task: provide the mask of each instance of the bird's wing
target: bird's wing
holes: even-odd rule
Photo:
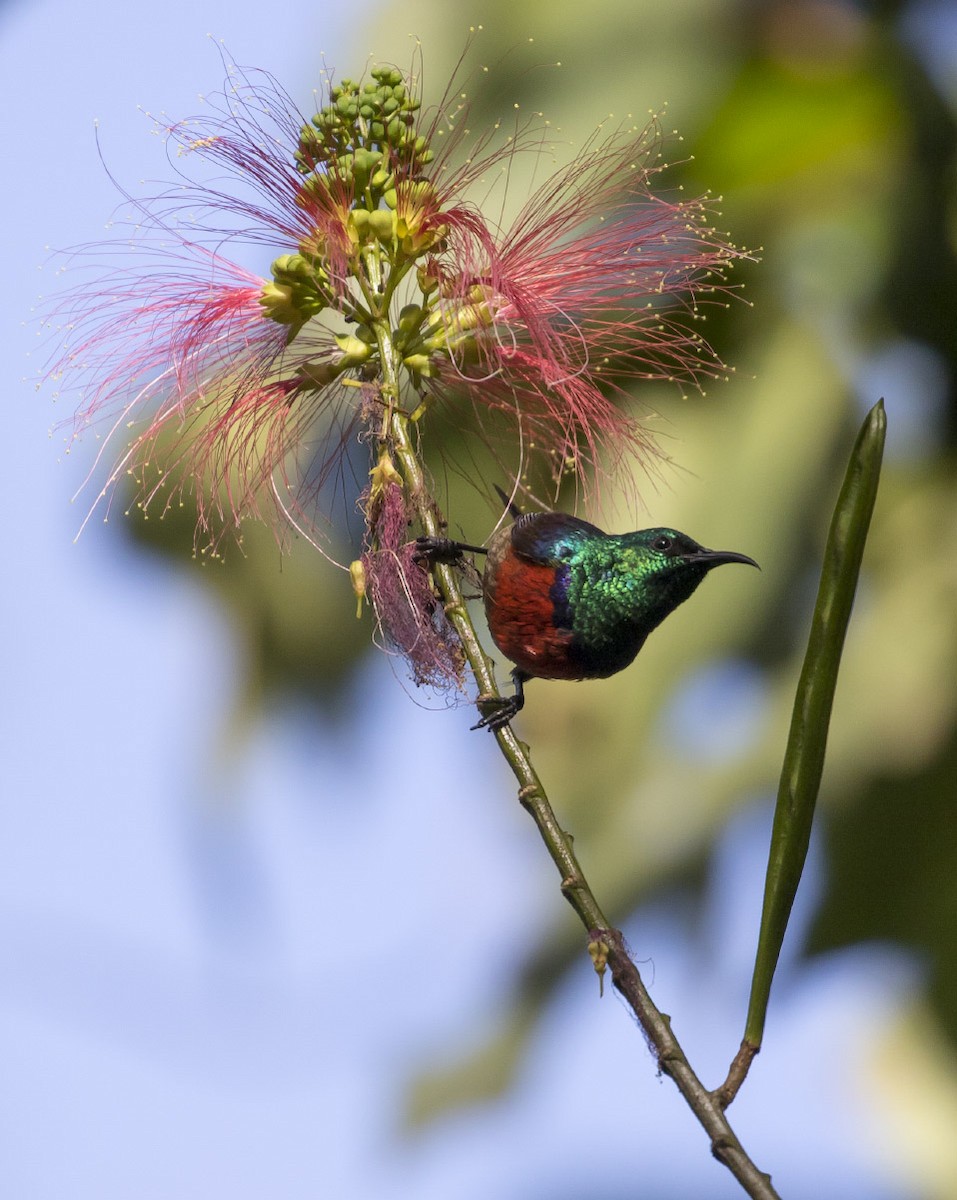
[[[511,529],[511,544],[515,553],[532,562],[556,566],[565,556],[561,554],[562,548],[573,544],[582,537],[604,536],[603,531],[589,523],[564,512],[525,514],[516,519]]]

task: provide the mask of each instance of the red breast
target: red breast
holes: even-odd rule
[[[519,668],[534,677],[560,679],[581,678],[580,670],[570,664],[568,652],[572,631],[554,626],[554,606],[550,593],[555,580],[555,567],[526,560],[515,553],[511,543],[511,526],[497,533],[490,544],[483,580],[484,601],[490,633],[498,649]]]

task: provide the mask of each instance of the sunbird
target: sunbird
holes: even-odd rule
[[[487,548],[449,539],[422,537],[417,540],[421,556],[454,564],[467,552],[486,555],[481,589],[490,633],[497,648],[515,665],[511,673],[515,694],[496,701],[473,728],[501,729],[524,707],[524,684],[532,678],[571,680],[606,678],[630,665],[652,631],[693,593],[712,568],[729,562],[759,566],[751,557],[737,552],[708,550],[683,532],[661,527],[611,535],[584,520],[563,512],[522,513],[510,504],[514,522],[495,533]]]

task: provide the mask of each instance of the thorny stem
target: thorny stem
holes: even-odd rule
[[[671,1077],[710,1138],[713,1155],[726,1166],[753,1200],[777,1200],[770,1178],[756,1167],[745,1151],[726,1118],[720,1090],[711,1093],[696,1076],[671,1029],[670,1018],[656,1009],[625,946],[621,933],[610,926],[589,885],[573,851],[571,837],[561,828],[526,747],[507,725],[493,733],[518,782],[520,802],[530,814],[561,876],[561,889],[588,932],[590,943],[603,946],[614,984],[633,1011],[658,1062],[659,1069]],[[443,537],[445,522],[427,486],[424,471],[411,435],[409,415],[393,403],[397,393],[397,365],[387,321],[375,325],[383,368],[382,391],[389,412],[386,440],[408,489],[418,519],[427,537]],[[431,569],[449,619],[461,641],[469,665],[483,698],[499,696],[491,662],[480,642],[464,600],[454,566],[437,562]]]

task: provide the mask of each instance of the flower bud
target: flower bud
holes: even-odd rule
[[[370,491],[370,500],[377,498],[388,485],[395,484],[402,488],[402,477],[396,469],[388,450],[384,447],[380,453],[376,466],[370,471],[371,484]]]
[[[361,620],[363,601],[366,595],[366,589],[367,583],[365,566],[362,560],[354,560],[349,567],[349,572],[353,590],[357,600],[356,618]]]
[[[306,390],[321,390],[337,379],[344,369],[341,364],[318,361],[316,362],[307,362],[300,365],[297,373],[299,377],[301,387]]]
[[[397,332],[401,336],[407,338],[418,331],[426,314],[424,309],[420,305],[411,304],[403,307],[400,312]]]
[[[357,337],[350,334],[335,335],[335,340],[343,353],[339,366],[343,368],[359,365],[367,360],[371,356],[372,348],[369,344]]]
[[[407,370],[414,375],[430,379],[438,373],[438,368],[429,355],[425,353],[417,352],[404,357],[402,361]]]
[[[380,209],[369,214],[369,232],[381,242],[392,242],[395,236],[396,228],[396,215],[391,209]]]

